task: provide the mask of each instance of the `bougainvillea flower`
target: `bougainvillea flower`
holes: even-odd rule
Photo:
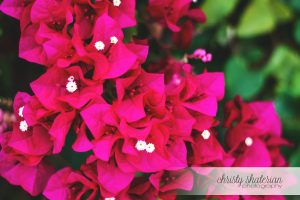
[[[84,122],[80,122],[75,129],[77,136],[76,140],[75,141],[72,146],[72,149],[76,152],[86,152],[92,150],[93,146],[92,142],[89,139],[87,135],[87,127],[85,123]]]
[[[93,104],[84,109],[81,113],[83,119],[93,134],[94,139],[92,142],[94,145],[93,150],[96,157],[102,160],[107,161],[115,154],[117,161],[119,167],[125,171],[133,171],[137,170],[146,171],[157,171],[161,169],[175,169],[187,167],[186,158],[187,154],[186,151],[186,147],[183,139],[179,139],[181,133],[177,130],[173,129],[171,138],[169,138],[172,129],[165,125],[160,125],[152,126],[151,132],[148,127],[144,127],[136,128],[130,124],[128,124],[119,118],[114,112],[113,107],[104,102]],[[136,146],[138,141],[147,141],[147,143],[153,145],[149,150],[140,151],[143,150]],[[120,151],[117,149],[119,148],[123,149]]]
[[[18,92],[15,97],[14,100],[13,106],[14,112],[14,114],[15,112],[17,117],[22,118],[24,117],[23,113],[24,109],[24,106],[30,101],[31,97],[30,95],[24,92]]]
[[[40,45],[36,42],[34,37],[31,36],[34,35],[37,33],[38,29],[38,25],[33,25],[31,26],[26,27],[24,31],[22,31],[19,46],[19,57],[24,59],[30,62],[32,62],[40,64],[45,64],[47,63],[46,58],[47,60],[45,53]]]
[[[66,136],[72,124],[75,117],[75,111],[70,111],[72,112],[63,112],[56,117],[49,131],[49,135],[50,134],[54,144],[53,149],[53,153],[60,153],[62,149],[62,148],[65,144]]]
[[[239,151],[244,152],[236,155],[236,160],[234,164],[234,166],[245,167],[253,167],[257,166],[264,167],[268,167],[272,166],[272,161],[269,154],[268,150],[263,142],[264,141],[262,141],[258,139],[254,139],[252,145],[248,147],[247,145],[242,146],[245,148],[240,147]]]
[[[12,131],[5,133],[4,141],[1,144],[4,151],[15,159],[19,161],[24,164],[33,166],[38,164],[42,159],[42,158],[51,153],[52,148],[53,144],[48,133],[48,130],[41,126],[26,127],[26,129],[21,129],[21,123],[25,121],[17,121],[14,125],[14,127]]]
[[[281,124],[279,118],[276,113],[273,103],[269,102],[259,102],[245,103],[240,97],[236,97],[234,101],[231,101],[226,104],[225,114],[226,113],[225,125],[228,129],[225,140],[230,149],[231,152],[236,158],[235,166],[285,166],[286,162],[280,152],[280,146],[285,145],[291,145],[287,141],[281,138]]]
[[[213,118],[216,114],[217,110],[217,102],[223,98],[224,94],[224,75],[221,73],[204,73],[197,75],[192,75],[186,74],[186,78],[178,75],[177,81],[170,81],[167,87],[167,102],[168,108],[171,112],[179,107],[184,107],[193,117],[196,121],[203,120],[208,124],[213,124]],[[195,123],[197,128],[201,127]],[[204,129],[199,129],[200,132]]]
[[[131,183],[130,187],[126,193],[127,193],[129,197],[136,197],[146,199],[153,200],[157,198],[158,192],[155,188],[151,183],[148,178],[141,176],[136,176],[132,182]]]
[[[65,139],[68,132],[72,124],[76,114],[74,110],[67,112],[63,112],[56,110],[49,110],[45,108],[35,96],[32,96],[27,104],[24,105],[22,112],[24,118],[19,120],[24,120],[29,127],[33,127],[37,125],[46,128],[48,131],[52,141],[53,141],[53,153],[59,153],[65,144]]]
[[[116,88],[117,92],[118,100],[115,104],[115,109],[119,116],[126,119],[126,121],[131,122],[141,119],[146,116],[144,109],[145,105],[144,98],[147,93],[152,93],[152,98],[157,94],[159,98],[163,99],[164,91],[164,79],[163,74],[154,74],[148,73],[143,70],[140,70],[136,72],[132,76],[125,78],[120,78],[116,80]],[[128,110],[132,114],[128,116]]]
[[[149,199],[153,200],[158,198],[161,199],[175,200],[178,194],[178,190],[183,190],[190,191],[193,187],[194,178],[192,172],[188,170],[181,170],[177,171],[161,171],[150,175],[149,178],[143,177],[138,177],[133,180],[127,193],[133,197],[138,197],[142,199]]]
[[[167,0],[163,1],[153,0],[149,0],[149,5],[147,9],[151,17],[155,19],[156,20],[160,20],[168,26],[172,31],[176,32],[180,30],[180,29],[176,24],[179,19],[188,11],[191,1],[192,0],[186,0],[182,1],[178,0],[172,1]]]
[[[102,187],[108,191],[113,194],[117,194],[118,193],[124,189],[130,184],[133,179],[135,175],[135,173],[131,172],[123,172],[113,161],[107,162],[102,161],[98,160],[97,163],[98,180],[100,185]]]
[[[82,1],[75,1],[74,7],[73,7],[76,20],[76,24],[82,28],[78,29],[78,33],[80,38],[85,40],[91,37],[92,37],[92,31],[94,27],[95,21],[98,18],[99,12],[92,7],[89,0],[86,0]]]
[[[87,126],[91,132],[95,140],[92,141],[93,145],[93,149],[95,156],[102,160],[108,161],[111,155],[111,151],[113,146],[117,140],[121,137],[118,127],[119,127],[119,120],[112,110],[110,105],[103,102],[104,103],[91,104],[93,105],[89,106],[80,113]]]
[[[179,171],[161,171],[157,173],[153,174],[149,177],[149,180],[156,189],[162,193],[170,191],[175,191],[179,189],[188,191],[192,190],[194,180],[192,172],[189,170],[183,170]]]
[[[135,138],[136,140],[140,139],[144,139],[149,132],[149,128],[137,128],[129,126],[125,121],[120,119],[115,113],[111,105],[110,105],[102,100],[92,103],[85,108],[81,113],[82,118],[91,132],[93,136],[93,140],[91,141],[93,145],[93,150],[96,157],[107,162],[113,154],[113,147],[118,139],[122,139],[124,142],[124,139]]]
[[[206,130],[201,133],[199,132],[195,133],[195,137],[193,137],[194,140],[191,145],[192,145],[193,151],[193,156],[191,161],[193,165],[197,166],[210,163],[216,161],[223,161],[223,160],[225,156],[225,152],[221,145],[218,141],[216,137],[213,132],[209,130]]]
[[[136,24],[135,15],[135,0],[120,0],[115,6],[113,2],[108,0],[91,2],[90,0],[84,0],[80,1],[75,1],[74,8],[74,14],[76,18],[76,23],[81,27],[78,31],[81,39],[89,39],[92,35],[93,28],[96,27],[95,22],[99,17],[104,14],[109,16],[115,20],[122,28],[133,26]]]
[[[172,39],[176,46],[180,49],[188,49],[192,41],[193,37],[194,30],[194,26],[192,22],[189,19],[182,24],[180,26],[180,31],[173,33],[172,38]]]
[[[188,55],[187,57],[190,58],[195,59],[199,59],[203,61],[204,63],[206,62],[210,62],[212,59],[212,55],[211,53],[207,53],[205,49],[196,49],[193,53]]]
[[[36,96],[31,96],[29,101],[25,104],[21,104],[25,107],[19,107],[19,113],[21,110],[21,108],[23,108],[22,111],[23,118],[24,118],[29,126],[39,125],[39,124],[48,129],[51,127],[53,119],[57,116],[58,112],[56,111],[46,109],[37,98]]]
[[[41,23],[40,25],[34,24],[28,26],[22,31],[20,40],[19,49],[19,56],[24,59],[29,61],[43,65],[50,66],[54,65],[57,61],[57,59],[69,56],[70,52],[73,48],[71,40],[67,35],[62,33],[58,33],[50,28],[45,24]],[[35,35],[35,37],[32,36]]]
[[[122,30],[117,21],[112,18],[105,13],[104,13],[97,19],[94,26],[92,39],[89,46],[87,46],[88,51],[92,51],[96,52],[99,51],[104,52],[108,51],[108,49],[116,43],[116,45],[119,41],[122,42],[124,36]],[[104,44],[103,49],[101,48],[97,49],[96,45],[95,47],[96,42],[101,42]],[[112,39],[117,39],[116,41],[112,41]]]
[[[187,150],[183,138],[176,136],[172,136],[169,128],[164,125],[158,124],[152,126],[152,130],[145,140],[146,144],[145,149],[136,147],[137,154],[128,154],[124,155],[120,154],[116,155],[118,164],[121,168],[124,164],[134,166],[138,171],[147,172],[156,172],[164,169],[173,170],[181,169],[187,167]],[[136,143],[133,144],[136,145]]]
[[[58,171],[54,174],[51,176],[45,189],[43,193],[44,196],[51,200],[81,199],[81,198],[85,197],[85,199],[92,200],[95,198],[97,190],[98,190],[97,183],[96,183],[84,176],[84,171],[83,174],[81,172],[72,170],[69,166]]]
[[[148,40],[142,40],[134,39],[133,37],[133,42],[129,43],[126,44],[126,47],[132,51],[136,56],[138,56],[139,63],[141,64],[145,62],[147,58],[149,49],[148,42]]]
[[[226,118],[224,126],[229,128],[226,141],[228,146],[231,147],[235,146],[235,144],[239,143],[245,140],[246,137],[255,136],[264,136],[268,135],[279,136],[281,135],[281,125],[279,117],[276,113],[275,108],[272,102],[262,102],[244,103],[240,97],[236,97],[234,101],[227,102],[225,110]],[[235,126],[232,126],[233,122],[237,122]],[[245,134],[241,134],[242,131]]]
[[[36,80],[31,83],[31,87],[33,91],[41,103],[47,108],[51,110],[66,111],[70,110],[70,106],[78,109],[85,105],[88,101],[97,96],[101,96],[102,92],[102,84],[97,81],[92,81],[85,78],[82,71],[79,67],[75,66],[67,69],[51,68],[44,74]]]
[[[185,106],[190,105],[192,110],[194,103],[195,99],[193,98],[198,98],[202,96],[206,96],[213,97],[217,100],[221,100],[224,96],[224,77],[223,73],[214,72],[210,73],[209,72],[205,72],[205,73],[188,77],[186,83],[186,88],[184,88],[188,91],[182,91],[183,98],[187,100],[189,101],[187,102]],[[212,114],[215,112],[211,111],[207,111],[207,114],[211,113]],[[196,108],[196,111],[198,111],[198,108]]]
[[[16,160],[12,160],[14,159],[2,151],[0,153],[0,175],[7,180],[10,184],[20,186],[26,191],[33,196],[38,195],[42,193],[47,183],[49,178],[54,172],[54,168],[47,163],[43,162],[35,166],[27,166],[17,162]]]
[[[91,41],[86,45],[84,41],[79,38],[78,33],[80,29],[78,24],[74,24],[74,32],[73,43],[76,50],[78,54],[86,60],[96,66],[95,67],[93,79],[100,79],[115,78],[120,76],[126,73],[130,69],[136,67],[136,64],[142,55],[142,59],[144,60],[145,55],[136,54],[133,44],[127,47],[123,42],[123,33],[120,26],[114,19],[110,17],[106,14],[103,14],[96,20],[95,25],[93,32],[93,36]]]
[[[281,146],[287,146],[289,147],[293,146],[292,143],[281,137],[274,137],[276,136],[269,138],[268,139],[264,141],[268,149],[272,163],[273,166],[288,166],[288,163],[284,156],[281,152]]]
[[[180,18],[186,16],[196,20],[199,22],[204,22],[205,20],[205,16],[203,12],[199,9],[193,9],[189,10],[190,5],[192,1],[190,0],[162,0],[164,1],[156,0],[149,0],[149,4],[147,8],[148,11],[150,15],[153,19],[158,21],[164,24],[170,29],[174,32],[179,32],[180,28],[177,24]]]
[[[24,11],[24,9],[29,9],[32,4],[35,1],[33,0],[5,0],[1,3],[0,8],[0,10],[4,13],[8,15],[17,19],[20,19]]]
[[[19,46],[19,55],[20,57],[29,61],[44,65],[48,67],[56,63],[59,63],[60,59],[71,60],[75,60],[76,56],[74,48],[73,49],[71,38],[67,31],[67,28],[73,20],[73,18],[70,12],[70,8],[62,9],[59,16],[51,17],[47,17],[52,14],[51,10],[48,10],[47,3],[51,4],[50,7],[54,5],[56,7],[67,7],[66,2],[61,5],[55,5],[58,3],[55,1],[36,1],[34,5],[36,10],[26,9],[24,12],[20,21],[21,31],[21,36]],[[35,16],[36,23],[32,23],[31,14]],[[38,14],[41,12],[43,14]],[[42,12],[45,11],[46,13]]]
[[[57,32],[66,31],[67,25],[68,25],[73,22],[73,17],[72,15],[70,2],[67,0],[58,1],[52,0],[45,1],[43,0],[35,0],[31,8],[30,16],[32,23],[43,23],[48,25],[48,27]]]
[[[128,49],[124,44],[118,42],[116,45],[112,46],[110,50],[107,58],[108,60],[103,62],[103,59],[99,59],[98,60],[97,55],[93,54],[91,56],[95,62],[95,69],[93,79],[103,79],[116,78],[123,75],[128,71],[137,67],[136,63],[138,58],[135,54]]]
[[[113,1],[109,0],[105,0],[103,1],[96,1],[95,3],[91,4],[92,6],[95,10],[106,11],[110,17],[114,18],[119,23],[122,28],[125,28],[130,27],[136,25],[135,13],[135,9],[136,1],[134,0],[115,0]]]
[[[1,141],[1,146],[4,151],[15,159],[27,165],[35,165],[39,163],[43,157],[49,154],[52,148],[53,144],[48,133],[48,129],[43,126],[35,121],[35,119],[30,121],[31,123],[27,122],[25,116],[27,116],[26,112],[28,105],[32,101],[32,97],[26,93],[20,92],[16,96],[14,102],[14,112],[16,117],[16,121],[13,126],[13,130],[9,132],[3,134]],[[34,117],[29,117],[30,120]]]
[[[233,148],[230,152],[236,159],[232,166],[238,167],[242,166],[247,167],[251,166],[252,167],[266,167],[277,166],[282,167],[287,166],[287,162],[284,158],[280,151],[280,146],[290,146],[291,144],[284,139],[275,137],[264,139],[257,137],[247,137],[244,142],[237,146]],[[275,140],[279,140],[274,143],[270,140]]]

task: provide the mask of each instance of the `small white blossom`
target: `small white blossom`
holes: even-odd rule
[[[110,43],[113,44],[117,44],[118,40],[119,39],[115,36],[111,36],[113,37],[110,37]]]
[[[23,117],[23,113],[24,107],[25,106],[20,107],[18,111],[18,115],[21,117]]]
[[[252,146],[253,142],[253,139],[251,137],[247,137],[245,140],[245,144],[248,146]]]
[[[105,46],[105,45],[102,41],[98,41],[96,42],[95,43],[95,48],[99,51],[100,50],[104,50]]]
[[[106,198],[104,199],[106,200],[115,200],[115,197],[108,197]]]
[[[142,140],[138,140],[135,146],[138,151],[142,151],[145,150],[147,145],[146,142]]]
[[[121,1],[121,0],[113,0],[113,5],[118,7],[119,5],[120,7]]]
[[[27,131],[28,129],[28,125],[26,121],[24,120],[20,122],[19,129],[23,132]]]
[[[66,85],[66,90],[71,93],[75,92],[78,88],[76,82],[74,81],[74,77],[72,76],[71,75],[68,79],[68,83]]]
[[[193,3],[197,3],[198,0],[193,0]]]
[[[202,135],[203,139],[205,139],[205,140],[209,139],[210,135],[210,132],[208,130],[204,130],[201,135]]]
[[[155,150],[155,148],[154,144],[150,143],[148,143],[146,147],[146,152],[151,153]]]
[[[70,76],[68,79],[69,82],[73,82],[74,80],[74,76]]]

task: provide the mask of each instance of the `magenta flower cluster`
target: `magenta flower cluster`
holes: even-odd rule
[[[130,43],[125,43],[123,29],[135,26],[136,0],[4,0],[0,7],[1,11],[19,20],[21,33],[19,48],[19,56],[28,61],[46,66],[46,72],[30,84],[34,96],[19,91],[14,100],[14,112],[17,118],[11,130],[0,135],[0,175],[12,184],[20,186],[32,195],[43,194],[46,198],[58,200],[77,199],[161,199],[176,199],[177,189],[192,190],[194,181],[192,167],[211,166],[283,166],[288,165],[278,149],[283,145],[290,145],[281,136],[281,123],[271,102],[261,102],[245,103],[238,97],[233,101],[226,103],[224,126],[228,129],[225,135],[226,149],[219,142],[215,127],[220,123],[216,118],[218,103],[224,96],[224,77],[222,72],[206,72],[195,74],[191,65],[187,63],[188,58],[208,62],[212,60],[212,55],[203,49],[199,49],[182,60],[176,60],[170,56],[163,61],[152,65],[147,69],[142,68],[142,64],[146,61],[149,47],[146,40],[132,39]],[[200,9],[191,7],[193,0],[149,0],[147,10],[152,20],[173,32],[172,40],[180,47],[184,48],[190,45],[195,22],[205,22],[205,16]],[[93,152],[77,171],[69,166],[59,169],[52,166],[48,158],[62,152],[68,134],[74,134],[76,139],[72,146],[73,153]],[[255,197],[243,197],[250,200]]]

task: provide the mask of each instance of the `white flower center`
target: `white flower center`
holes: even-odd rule
[[[193,0],[193,3],[197,3],[198,0]]]
[[[27,131],[28,129],[28,125],[26,121],[24,120],[20,122],[19,129],[23,132]]]
[[[110,43],[115,44],[117,44],[118,40],[116,36],[112,36],[111,38],[110,36]]]
[[[203,139],[205,139],[205,140],[209,139],[210,135],[210,132],[208,130],[204,130],[201,135],[202,135]]]
[[[23,113],[24,107],[25,106],[20,107],[18,111],[18,115],[21,117],[23,117]]]
[[[118,7],[119,5],[120,7],[121,1],[121,0],[113,0],[113,5]]]
[[[115,197],[108,197],[106,198],[104,199],[106,200],[115,200]]]
[[[100,50],[104,50],[105,46],[105,45],[102,41],[98,41],[96,42],[95,43],[95,48],[99,51]]]
[[[72,76],[71,75],[68,79],[68,83],[66,85],[66,90],[71,93],[75,92],[78,88],[76,82],[74,81],[74,77]]]
[[[253,142],[253,139],[251,137],[247,137],[245,140],[245,144],[248,146],[252,146]]]
[[[146,152],[148,153],[152,153],[155,149],[155,148],[154,144],[150,143],[148,143],[146,147]]]
[[[138,151],[142,151],[145,150],[147,145],[146,142],[142,140],[138,140],[135,146]]]

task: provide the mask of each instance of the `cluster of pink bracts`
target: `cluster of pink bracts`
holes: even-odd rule
[[[210,73],[194,74],[191,65],[184,61],[179,61],[170,57],[146,70],[141,67],[147,58],[148,50],[147,41],[135,39],[128,43],[123,43],[123,28],[135,26],[135,0],[4,0],[0,7],[1,11],[20,20],[21,33],[19,55],[23,59],[46,66],[46,72],[30,84],[34,96],[21,92],[16,95],[14,102],[14,112],[17,118],[12,130],[1,134],[0,175],[12,184],[20,186],[32,195],[42,194],[49,199],[59,200],[84,198],[89,199],[176,199],[177,189],[192,190],[194,181],[192,167],[211,166],[284,166],[288,164],[280,153],[280,146],[290,144],[281,137],[281,123],[271,102],[244,103],[239,97],[226,104],[224,125],[227,129],[225,136],[227,150],[220,145],[214,128],[219,122],[215,119],[218,102],[224,97],[224,80],[223,73]],[[191,9],[192,0],[149,0],[147,9],[152,20],[172,30],[175,42],[187,39],[180,26],[193,27],[193,23],[206,21],[201,9]],[[93,152],[79,170],[75,170],[70,167],[55,169],[46,159],[60,153],[66,142],[66,134],[76,134],[76,139],[72,146],[74,153]],[[204,62],[211,61],[211,55],[202,50],[198,50],[189,58],[198,58]],[[178,25],[179,19],[186,19],[182,24]],[[220,198],[239,199],[239,197],[224,197]],[[253,195],[244,199],[254,199]]]

